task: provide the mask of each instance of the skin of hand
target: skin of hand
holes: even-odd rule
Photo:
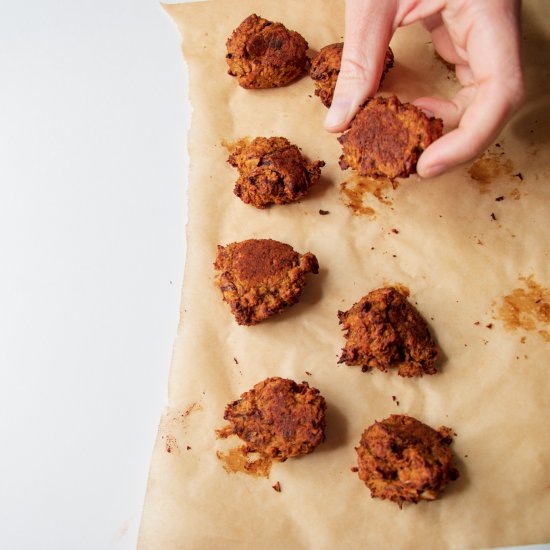
[[[457,77],[463,88],[450,101],[429,97],[418,98],[413,103],[429,115],[442,118],[446,128],[454,128],[430,145],[419,158],[417,172],[422,177],[436,176],[479,155],[497,136],[507,121],[519,107],[523,98],[523,75],[520,52],[520,0],[346,0],[344,46],[340,73],[337,81],[332,104],[325,120],[325,128],[331,132],[342,132],[347,128],[361,104],[376,93],[383,65],[385,51],[395,31],[400,27],[421,21],[431,33],[434,47],[441,57],[455,66]]]

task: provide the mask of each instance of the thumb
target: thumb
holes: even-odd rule
[[[375,94],[378,88],[384,64],[385,54],[394,30],[393,26],[397,11],[397,4],[395,0],[346,0],[344,45],[340,70],[331,106],[325,120],[325,129],[332,132],[339,132],[345,130],[360,106],[366,98]]]

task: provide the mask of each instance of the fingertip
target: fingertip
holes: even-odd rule
[[[348,108],[342,107],[333,103],[333,102],[325,118],[324,127],[327,131],[332,132],[337,132],[341,131],[346,126],[346,122],[345,118],[348,110]]]
[[[439,176],[467,162],[476,156],[480,151],[471,139],[467,139],[460,130],[454,130],[434,141],[420,156],[417,165],[417,173],[421,178],[428,179]]]
[[[448,168],[445,164],[421,164],[419,160],[417,167],[417,173],[420,177],[424,179],[428,179],[436,177],[444,173]]]
[[[345,97],[335,95],[324,122],[324,126],[327,131],[334,132],[343,132],[348,126],[355,113],[353,106],[353,102]]]
[[[420,156],[418,160],[416,169],[419,176],[424,179],[429,179],[440,175],[447,171],[450,167],[449,163],[446,162],[437,151],[438,147],[433,147],[437,144],[437,140],[429,146]]]
[[[423,97],[417,99],[413,101],[413,105],[420,109],[424,114],[430,118],[432,118],[436,116],[433,102],[432,98]]]

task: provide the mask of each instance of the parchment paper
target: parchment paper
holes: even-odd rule
[[[321,129],[325,113],[308,76],[282,89],[254,91],[241,89],[225,71],[225,41],[233,29],[252,12],[301,32],[314,51],[343,37],[343,4],[335,1],[216,1],[165,7],[182,32],[184,57],[189,67],[191,106],[188,247],[181,306],[181,318],[171,366],[168,407],[163,417],[152,461],[139,542],[140,549],[203,548],[474,548],[550,541],[549,317],[549,97],[550,5],[542,0],[523,3],[527,104],[479,161],[426,182],[414,176],[393,186],[357,180],[337,166],[340,149],[335,137]],[[327,441],[312,454],[273,465],[269,478],[226,472],[216,453],[241,444],[239,439],[217,440],[215,430],[223,426],[224,406],[267,376],[281,376],[307,382],[320,390],[328,402]],[[461,476],[437,501],[403,506],[374,498],[350,468],[356,465],[355,447],[364,428],[392,413],[409,414],[434,427],[451,426],[457,434],[453,446]],[[396,282],[410,288],[410,299],[427,320],[444,354],[438,375],[406,380],[394,373],[371,372],[336,364],[344,340],[336,316],[372,289]],[[278,317],[253,327],[238,327],[214,282],[215,245],[251,238],[274,238],[318,256],[321,274],[310,278],[301,302]],[[326,160],[321,183],[301,203],[260,211],[239,201],[231,192],[237,173],[225,162],[228,154],[222,143],[259,135],[288,137],[311,159]],[[403,102],[428,93],[449,98],[458,87],[453,74],[434,54],[428,34],[418,25],[398,31],[392,42],[397,64],[385,79],[382,93],[395,93]],[[271,487],[279,481],[281,493]]]

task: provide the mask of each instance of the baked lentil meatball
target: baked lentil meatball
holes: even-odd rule
[[[304,197],[319,180],[324,161],[309,162],[303,157],[298,148],[283,137],[257,137],[249,143],[240,146],[228,157],[228,162],[239,170],[239,177],[235,185],[234,194],[247,204],[251,204],[260,209],[272,204],[282,205],[294,202]]]
[[[287,307],[298,302],[306,283],[306,273],[317,274],[319,269],[317,258],[311,252],[301,255],[289,245],[272,239],[251,239],[233,243],[224,246],[218,245],[218,252],[214,265],[215,269],[222,271],[217,280],[224,299],[230,306],[232,312],[239,325],[254,325],[280,312]]]
[[[288,29],[281,23],[269,21],[253,13],[245,19],[233,32],[226,44],[227,50],[226,60],[229,67],[228,73],[236,77],[241,87],[249,89],[259,89],[285,86],[293,81],[309,69],[309,58],[307,57],[308,43],[299,33]]]
[[[245,452],[257,452],[276,460],[281,461],[294,457],[311,453],[325,438],[325,420],[326,402],[317,389],[309,387],[307,382],[297,383],[293,380],[276,377],[271,377],[257,384],[250,390],[242,394],[239,399],[227,405],[223,418],[229,422],[229,426],[217,432],[224,438],[234,434],[241,438],[246,444]]]
[[[315,86],[315,93],[326,107],[330,107],[332,100],[336,83],[340,70],[344,42],[328,44],[320,50],[311,60],[310,76],[314,82]],[[393,52],[389,46],[385,55],[383,69],[380,80],[380,86],[385,76],[394,63],[394,57]]]
[[[363,105],[352,121],[349,129],[338,138],[343,152],[338,163],[342,169],[352,168],[362,176],[395,178],[408,176],[415,173],[417,162],[422,152],[434,141],[442,135],[443,125],[441,119],[428,117],[419,109],[410,103],[400,103],[396,96],[386,98],[378,97],[370,99]]]
[[[413,377],[425,374],[435,374],[437,370],[435,364],[439,353],[425,321],[416,309],[409,303],[404,295],[395,288],[389,287],[371,291],[346,312],[338,311],[338,317],[345,333],[346,343],[338,362],[353,366],[360,366],[364,372],[374,367],[384,372],[394,366],[398,367],[398,375],[405,377]]]
[[[412,417],[403,415],[392,415],[387,418],[370,426],[363,432],[357,452],[359,478],[370,488],[372,498],[390,499],[401,507],[404,502],[416,503],[422,500],[435,500],[440,492],[452,481],[458,479],[460,473],[453,464],[453,455],[450,449],[452,429],[443,426],[436,430]]]

